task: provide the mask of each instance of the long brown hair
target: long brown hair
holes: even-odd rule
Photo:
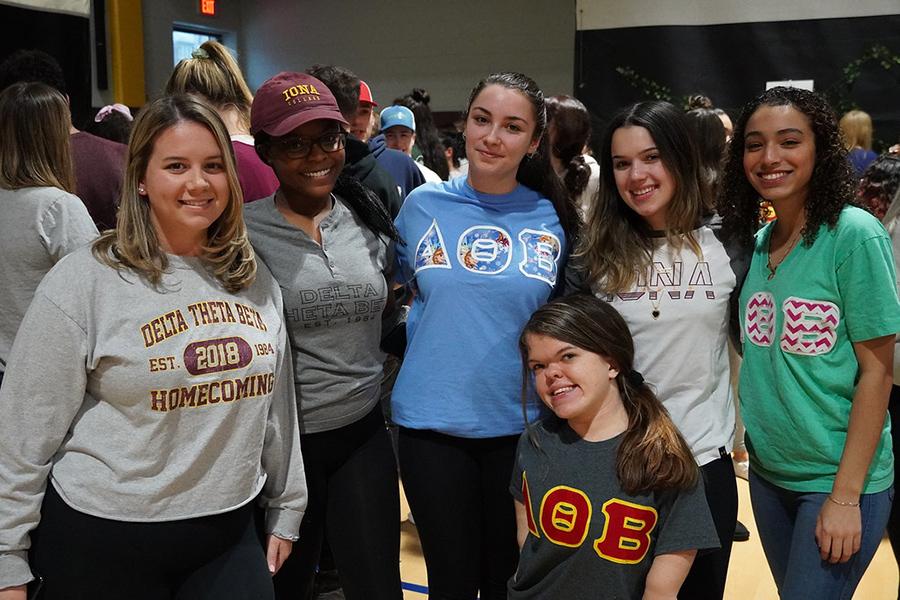
[[[527,335],[531,334],[548,336],[601,356],[620,371],[615,380],[628,418],[628,426],[619,447],[617,457],[617,474],[621,487],[631,495],[666,489],[686,489],[696,484],[699,471],[690,449],[660,401],[649,387],[633,370],[634,349],[632,337],[625,321],[611,305],[587,294],[576,294],[554,300],[540,308],[531,316],[518,341],[523,364],[522,377],[522,393],[523,411],[529,397],[529,386],[533,386],[533,379],[528,367]]]
[[[188,96],[167,96],[154,101],[142,109],[135,121],[128,148],[128,157],[118,215],[116,228],[101,235],[93,246],[93,252],[99,260],[117,269],[127,267],[139,273],[154,285],[158,285],[169,264],[166,252],[161,248],[158,236],[152,223],[149,202],[138,194],[139,183],[144,178],[157,138],[166,130],[181,122],[194,122],[208,129],[216,140],[222,155],[230,193],[224,212],[207,229],[207,241],[200,257],[227,290],[235,292],[248,287],[254,280],[256,273],[256,263],[243,220],[242,193],[237,177],[233,152],[225,126],[215,111],[202,103],[196,98]]]
[[[17,189],[27,187],[54,187],[71,193],[75,192],[75,181],[70,152],[70,114],[68,105],[61,93],[47,85],[36,82],[21,82],[9,86],[0,95],[0,188]]]
[[[712,213],[713,201],[701,172],[698,151],[684,114],[670,103],[650,100],[632,105],[617,113],[605,130],[598,158],[600,166],[600,182],[597,201],[593,203],[575,257],[583,263],[590,282],[606,293],[614,293],[628,290],[638,279],[638,274],[649,267],[655,245],[649,227],[620,197],[615,181],[611,151],[613,135],[618,128],[635,126],[645,128],[654,141],[663,164],[675,181],[675,192],[668,205],[666,237],[673,247],[680,248],[686,243],[700,257],[701,250],[692,233],[705,213]]]

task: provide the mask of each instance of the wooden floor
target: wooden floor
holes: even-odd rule
[[[751,541],[734,544],[725,596],[726,600],[777,600],[778,596],[758,539],[750,505],[747,482],[738,478],[739,506],[739,518],[751,531]],[[401,573],[404,584],[404,599],[409,600],[423,600],[427,594],[425,587],[427,583],[424,563],[415,527],[406,520],[408,509],[405,498],[401,497]],[[854,600],[897,600],[898,571],[889,542],[885,538],[854,596]]]

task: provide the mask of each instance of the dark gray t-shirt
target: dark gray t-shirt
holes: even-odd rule
[[[588,442],[579,437],[564,421],[552,416],[532,427],[538,448],[529,439],[527,430],[520,439],[510,490],[516,499],[525,505],[530,532],[522,549],[517,571],[509,583],[510,600],[556,598],[570,600],[639,599],[643,596],[645,579],[656,555],[692,549],[718,548],[719,544],[701,483],[691,490],[679,492],[670,491],[632,496],[620,488],[616,473],[616,457],[622,435],[600,442]]]
[[[282,290],[285,318],[294,359],[294,373],[301,434],[328,431],[353,423],[367,414],[378,401],[384,354],[380,351],[381,319],[388,292],[385,273],[390,267],[389,243],[369,229],[337,196],[332,211],[320,222],[321,245],[286,220],[276,209],[274,195],[245,205],[245,218],[254,248],[271,270]]]

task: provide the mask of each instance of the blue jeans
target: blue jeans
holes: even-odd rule
[[[822,560],[815,536],[816,521],[822,506],[829,494],[795,492],[778,487],[755,474],[751,468],[749,480],[751,504],[764,552],[781,598],[788,600],[811,598],[818,600],[850,600],[857,586],[873,557],[883,536],[893,500],[893,489],[861,496],[861,548],[847,563],[833,564]]]

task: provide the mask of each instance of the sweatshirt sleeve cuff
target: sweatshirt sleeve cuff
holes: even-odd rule
[[[296,542],[299,538],[299,529],[304,513],[301,511],[297,511],[289,509],[273,508],[268,508],[266,514],[266,533],[271,534],[283,539]]]
[[[28,564],[26,551],[15,551],[0,554],[0,589],[26,584],[34,578],[31,572]]]

